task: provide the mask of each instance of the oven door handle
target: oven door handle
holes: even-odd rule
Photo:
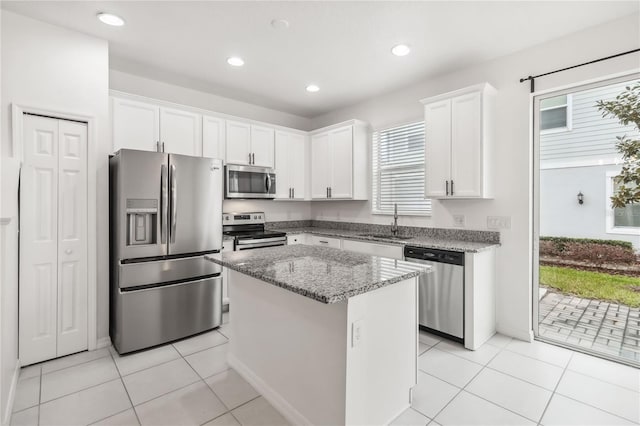
[[[235,250],[237,251],[267,247],[278,246],[282,246],[286,245],[286,241],[284,240],[280,240],[282,241],[266,242],[262,242],[258,243],[250,244],[237,245]]]
[[[286,242],[286,237],[271,237],[273,238],[253,239],[239,240],[235,243],[238,245],[253,245],[263,243],[278,242],[282,242],[282,243]]]

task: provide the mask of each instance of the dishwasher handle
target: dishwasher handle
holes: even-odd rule
[[[405,246],[404,251],[404,256],[406,260],[412,260],[412,259],[457,265],[464,266],[465,253],[461,252],[419,247]]]

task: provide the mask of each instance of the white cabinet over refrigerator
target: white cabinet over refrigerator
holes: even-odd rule
[[[32,115],[24,115],[23,165],[21,171],[20,202],[19,354],[19,359],[22,366],[81,351],[88,348],[87,323],[87,250],[87,124]]]
[[[147,151],[163,151],[169,153],[196,156],[202,156],[202,115],[184,110],[156,105],[126,98],[111,97],[111,106],[113,151],[116,152],[121,149],[133,149]]]
[[[490,164],[493,134],[492,120],[495,88],[485,83],[422,100],[425,110],[425,196],[431,198],[491,198],[491,169]]]

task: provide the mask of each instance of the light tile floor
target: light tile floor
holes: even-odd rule
[[[229,335],[226,323],[220,329],[150,350],[120,357],[112,348],[78,354],[25,368],[21,371],[11,424],[16,425],[195,425],[287,425],[285,419],[226,363],[226,352]],[[393,421],[392,425],[499,425],[542,424],[546,425],[635,424],[640,423],[640,370],[596,358],[539,342],[527,343],[496,335],[477,351],[467,351],[461,346],[421,332],[419,350],[419,384],[414,388],[412,406]]]

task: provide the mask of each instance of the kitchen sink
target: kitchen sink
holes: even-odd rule
[[[402,236],[396,235],[396,236],[388,234],[359,234],[359,236],[365,237],[378,238],[383,239],[387,239],[406,240],[411,239],[414,237],[408,236]]]

